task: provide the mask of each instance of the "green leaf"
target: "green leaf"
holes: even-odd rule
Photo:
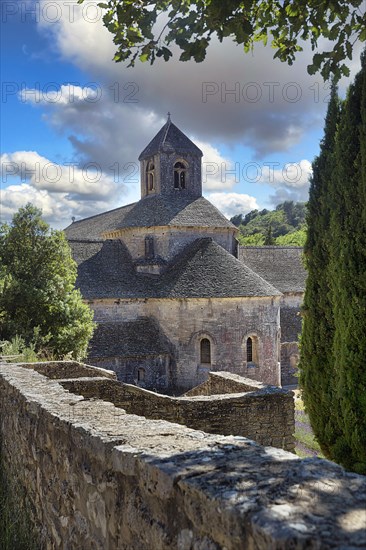
[[[317,66],[313,64],[307,66],[307,71],[309,75],[315,75],[318,70],[318,66]]]
[[[141,62],[145,62],[149,60],[150,54],[151,53],[144,53],[140,55],[139,58]]]

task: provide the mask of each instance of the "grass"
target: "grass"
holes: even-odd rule
[[[314,457],[325,458],[315,437],[312,431],[309,419],[304,409],[304,405],[299,393],[296,390],[295,395],[295,434],[294,434],[296,442],[295,447],[295,451],[297,455],[303,458],[308,457]]]

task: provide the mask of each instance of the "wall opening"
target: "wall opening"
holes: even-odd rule
[[[177,189],[185,189],[187,181],[186,180],[187,171],[187,167],[184,163],[179,161],[174,164],[174,188]]]
[[[137,381],[140,382],[145,382],[146,376],[146,372],[144,368],[139,368],[137,372]]]
[[[209,339],[207,338],[203,338],[200,343],[200,363],[203,364],[211,364],[211,343]]]
[[[247,362],[252,362],[253,360],[253,341],[251,337],[250,336],[247,340],[246,346],[247,358]]]
[[[147,165],[146,172],[146,189],[147,193],[150,193],[155,191],[155,170],[154,163],[150,160]]]
[[[146,236],[145,239],[145,258],[149,260],[153,259],[155,255],[154,237],[152,236]]]
[[[247,364],[252,363],[250,364],[254,365],[258,364],[258,339],[256,336],[252,335],[247,338],[246,343],[246,347],[245,351],[246,355],[246,360]]]

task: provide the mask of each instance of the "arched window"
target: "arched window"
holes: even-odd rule
[[[209,339],[207,338],[203,338],[200,342],[200,363],[203,364],[211,364],[211,343]]]
[[[247,340],[246,344],[246,348],[247,362],[252,362],[253,360],[253,341],[251,337],[250,336]]]
[[[155,190],[155,182],[154,163],[150,160],[147,165],[146,172],[146,185],[147,193],[151,192]]]
[[[174,188],[177,189],[185,189],[186,187],[186,177],[187,169],[186,165],[179,161],[175,163],[174,168]]]
[[[137,372],[137,378],[138,382],[144,382],[145,380],[146,372],[144,368],[139,368]]]
[[[252,367],[258,364],[258,337],[254,335],[252,335],[247,338],[246,343],[246,360],[247,364],[252,363]]]
[[[154,246],[154,237],[152,236],[146,236],[145,239],[145,258],[149,260],[153,259],[155,255]]]

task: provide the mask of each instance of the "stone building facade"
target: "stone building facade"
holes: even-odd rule
[[[237,230],[202,194],[201,165],[202,152],[169,119],[140,155],[141,175],[141,198],[138,202],[73,223],[65,231],[78,266],[77,284],[84,298],[93,309],[98,327],[90,345],[88,363],[114,369],[120,380],[167,393],[183,392],[206,380],[209,371],[228,371],[271,384],[280,385],[280,314],[281,292],[238,259]]]
[[[270,283],[282,293],[280,304],[281,350],[281,385],[297,385],[297,367],[299,360],[299,338],[301,331],[301,316],[300,311],[304,294],[306,278],[306,272],[302,260],[302,247],[280,247],[276,246],[246,247],[241,246],[239,250],[239,259]]]

